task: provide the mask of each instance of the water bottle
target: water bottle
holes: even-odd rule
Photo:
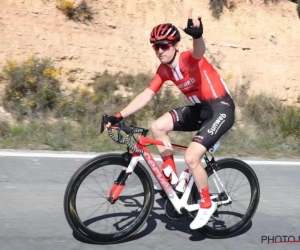
[[[186,169],[180,174],[179,181],[175,189],[178,191],[183,193],[185,190],[191,176],[191,175],[188,168]]]
[[[178,178],[176,174],[173,170],[173,169],[169,164],[167,167],[162,170],[165,176],[168,178],[171,176],[171,180],[170,184],[173,185],[177,184],[178,182]]]
[[[211,148],[210,147],[208,151],[211,153],[215,152],[220,145],[220,143],[218,140]]]

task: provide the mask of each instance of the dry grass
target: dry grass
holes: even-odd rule
[[[144,87],[151,77],[144,74],[140,74],[136,76],[120,73],[113,76],[106,72],[96,77],[91,90],[81,86],[66,94],[60,93],[60,97],[56,99],[55,108],[42,119],[37,116],[32,117],[24,116],[24,122],[19,122],[12,125],[2,119],[0,123],[0,147],[5,148],[24,148],[37,149],[90,151],[125,150],[125,148],[112,142],[106,134],[99,136],[99,127],[102,113],[113,114],[127,105],[133,97],[137,95]],[[262,94],[254,96],[249,95],[248,91],[251,78],[248,74],[241,78],[242,83],[232,94],[237,106],[237,119],[232,129],[221,138],[222,145],[216,154],[243,156],[262,156],[275,157],[285,155],[299,155],[300,135],[300,108],[286,106],[276,99]],[[126,123],[149,128],[150,122],[172,108],[186,104],[186,100],[183,95],[174,95],[170,88],[165,87],[147,107],[139,111],[126,120]],[[170,135],[173,143],[187,146],[196,132],[172,132]],[[113,94],[120,90],[120,85],[124,91],[132,93],[132,97]],[[28,75],[18,73],[18,81],[23,82],[28,81]],[[14,72],[19,64],[10,63],[6,71]],[[27,98],[26,93],[32,98],[39,94],[26,92],[23,98]],[[14,101],[7,99],[7,104]],[[12,81],[7,81],[11,84],[16,84]],[[14,73],[7,76],[13,77]],[[8,90],[11,85],[7,85]],[[181,154],[183,152],[175,152]]]

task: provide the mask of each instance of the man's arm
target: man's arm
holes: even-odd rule
[[[192,37],[193,37],[193,44],[192,57],[198,60],[202,58],[204,54],[206,49],[204,40],[202,36],[203,34],[203,25],[201,19],[201,17],[198,17],[198,19],[194,19],[192,18],[192,14],[193,8],[190,8],[188,15],[188,20],[186,29],[181,27],[181,28],[184,32]]]
[[[206,49],[205,44],[203,37],[201,37],[197,39],[193,39],[193,49],[192,54],[193,58],[200,60],[203,56],[205,52]]]
[[[149,84],[146,89],[137,96],[121,111],[120,112],[123,117],[124,118],[129,116],[140,109],[147,105],[153,98],[159,90],[161,87],[164,81],[165,81],[163,75],[164,70],[160,67],[159,67],[154,77]]]
[[[145,106],[152,100],[155,95],[155,92],[149,88],[146,88],[145,90],[138,95],[122,110],[120,112],[123,118],[127,117],[136,112]]]

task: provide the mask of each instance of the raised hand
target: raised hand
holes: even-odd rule
[[[193,9],[191,7],[188,14],[188,15],[187,27],[185,28],[180,27],[185,33],[191,36],[195,39],[202,37],[203,33],[203,27],[200,15],[197,20],[192,18],[192,13]]]

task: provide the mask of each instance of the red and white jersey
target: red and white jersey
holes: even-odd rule
[[[162,64],[159,66],[155,75],[151,82],[149,83],[148,87],[156,93],[158,92],[162,85],[165,81],[170,80],[175,84],[188,99],[192,103],[212,103],[215,101],[219,101],[230,96],[230,94],[226,84],[211,64],[207,60],[204,56],[199,60],[192,57],[191,50],[189,50],[181,53],[180,52],[179,63],[175,69],[171,69],[168,65]]]

